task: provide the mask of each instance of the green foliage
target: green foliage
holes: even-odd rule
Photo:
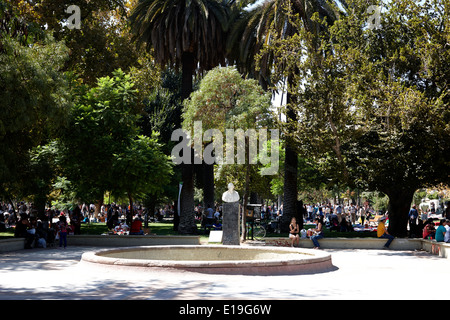
[[[322,202],[324,199],[323,193],[326,193],[326,189],[332,187],[318,164],[313,160],[302,157],[298,157],[297,160],[298,164],[297,179],[297,186],[299,191],[300,189],[302,195],[301,199],[308,199],[309,202]],[[285,151],[284,142],[279,144],[280,164],[279,174],[271,177],[270,184],[271,193],[274,195],[283,195],[284,189],[284,183]],[[263,187],[267,190],[267,184]]]
[[[263,91],[256,80],[250,79],[243,79],[239,72],[233,67],[217,67],[206,74],[202,80],[199,89],[193,93],[189,99],[185,100],[183,114],[183,127],[189,129],[193,127],[193,122],[202,120],[204,130],[211,129],[217,129],[223,132],[225,128],[239,129],[254,129],[265,127],[271,123],[272,115],[270,108],[270,93]]]
[[[393,1],[386,5],[386,10],[382,15],[381,28],[372,30],[364,27],[368,18],[366,2],[349,1],[348,15],[338,20],[317,38],[302,32],[287,40],[281,39],[271,47],[280,63],[285,63],[299,70],[291,91],[299,96],[300,103],[293,105],[299,116],[299,121],[292,129],[299,151],[305,155],[312,155],[327,168],[327,174],[351,185],[385,191],[401,187],[415,189],[424,185],[448,181],[448,176],[438,174],[450,165],[443,155],[448,152],[449,142],[448,80],[444,80],[443,72],[448,72],[450,58],[445,48],[447,39],[443,31],[448,25],[448,11],[443,10],[441,1],[426,1],[424,6],[418,6],[412,1]]]
[[[74,72],[84,83],[95,85],[98,78],[111,75],[113,71],[120,68],[126,72],[132,67],[142,67],[139,58],[142,54],[132,41],[127,21],[126,0],[98,0],[94,1],[82,0],[75,0],[70,2],[59,0],[41,0],[34,6],[21,14],[31,21],[37,23],[42,27],[46,26],[57,40],[63,40],[71,53],[65,66],[66,70]],[[65,23],[71,14],[66,12],[68,5],[76,5],[80,8],[81,18],[81,24],[80,29],[69,29]]]
[[[144,105],[141,126],[145,135],[151,136],[153,130],[160,134],[160,139],[166,146],[169,155],[172,144],[171,137],[173,131],[181,127],[181,119],[182,107],[180,87],[181,87],[181,76],[172,70],[168,69],[163,72],[161,76],[160,85],[148,92],[144,97],[143,101]]]
[[[145,42],[148,49],[153,48],[156,61],[162,65],[182,66],[182,53],[189,52],[194,54],[194,65],[198,65],[203,70],[207,70],[225,62],[225,33],[228,27],[228,15],[229,7],[225,1],[209,0],[190,1],[172,0],[140,0],[133,9],[130,19],[135,37],[141,42]]]
[[[232,22],[229,35],[227,39],[228,59],[237,65],[239,71],[257,79],[264,88],[269,87],[273,88],[280,80],[280,74],[288,75],[289,65],[276,62],[276,56],[273,51],[262,50],[267,46],[277,42],[277,40],[289,38],[296,34],[297,30],[302,29],[312,33],[318,32],[323,26],[312,17],[317,14],[322,18],[326,18],[330,23],[338,18],[341,13],[337,4],[346,7],[345,1],[332,1],[310,0],[293,1],[277,0],[269,1],[259,1],[249,10],[242,10],[239,6],[239,1],[235,9],[235,18]],[[294,23],[295,18],[299,19],[299,24]]]
[[[448,79],[444,74],[449,74],[450,58],[448,47],[449,10],[444,1],[425,0],[420,6],[411,0],[394,0],[384,5],[380,28],[368,29],[367,1],[353,0],[348,2],[347,14],[316,36],[301,31],[289,39],[280,39],[270,47],[280,64],[284,63],[298,72],[289,91],[298,97],[299,103],[291,104],[298,116],[298,122],[287,130],[296,139],[298,149],[302,154],[313,157],[327,169],[325,175],[351,186],[380,191],[389,196],[392,227],[397,235],[403,235],[406,230],[406,215],[415,189],[429,185],[449,182],[450,163],[447,156],[450,150],[450,117]]]
[[[163,192],[165,186],[170,180],[170,176],[172,172],[172,163],[169,158],[161,151],[162,147],[157,141],[157,133],[150,137],[140,135],[131,141],[128,148],[119,153],[113,154],[113,166],[111,169],[111,173],[114,179],[114,184],[111,188],[112,194],[130,194],[139,199],[143,199],[147,194],[155,196]]]
[[[184,101],[183,118],[183,127],[189,131],[193,131],[194,121],[202,121],[203,130],[213,129],[218,130],[225,136],[225,129],[240,129],[244,130],[266,128],[273,123],[273,115],[270,109],[271,103],[271,94],[263,90],[255,79],[244,79],[234,67],[217,67],[207,73],[200,83],[199,89],[191,94],[190,98]],[[217,190],[226,190],[228,182],[233,182],[238,190],[245,190],[244,197],[252,191],[271,198],[270,191],[263,187],[269,183],[270,179],[259,174],[259,166],[246,164],[248,165],[234,164],[220,165],[216,167]]]
[[[63,43],[55,42],[53,38],[49,36],[38,42],[26,45],[22,45],[20,41],[5,34],[1,40],[3,50],[0,55],[0,151],[0,193],[9,193],[18,194],[22,184],[31,177],[26,175],[30,172],[31,160],[32,162],[30,151],[36,147],[59,134],[60,127],[65,124],[69,107],[70,99],[68,82],[61,70],[68,54],[67,49]]]
[[[12,38],[18,41],[22,45],[28,45],[33,43],[40,39],[45,38],[45,32],[41,29],[37,23],[31,23],[22,17],[22,13],[17,6],[13,5],[7,0],[0,0],[0,52],[4,52],[2,40],[4,38]]]
[[[94,201],[101,200],[105,191],[110,191],[117,195],[124,194],[142,196],[144,192],[156,193],[167,180],[171,170],[168,157],[164,156],[160,150],[161,146],[157,142],[155,137],[149,137],[139,136],[139,129],[137,125],[139,118],[137,111],[133,109],[135,103],[136,93],[130,76],[125,74],[120,70],[113,72],[113,77],[106,77],[99,79],[98,86],[88,91],[72,109],[70,125],[60,141],[60,166],[63,170],[63,174],[72,183],[77,199],[84,201]]]

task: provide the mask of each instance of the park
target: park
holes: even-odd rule
[[[391,0],[387,1],[341,0],[130,0],[22,1],[0,0],[0,300],[210,300],[448,299],[446,289],[435,287],[422,297],[413,276],[433,273],[433,279],[446,279],[450,273],[450,110],[449,106],[450,12],[448,0]],[[260,304],[211,306],[183,302],[170,310],[171,314],[198,315],[277,313],[277,305]],[[387,287],[372,285],[377,274]]]

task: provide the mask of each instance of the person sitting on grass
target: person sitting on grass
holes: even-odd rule
[[[131,224],[130,235],[143,235],[144,233],[144,231],[142,229],[142,221],[138,218],[140,217],[135,217],[134,221]]]

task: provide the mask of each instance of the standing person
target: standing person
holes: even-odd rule
[[[212,209],[210,204],[207,205],[206,214],[206,223],[209,224],[213,224],[214,222],[214,210]]]
[[[313,206],[310,204],[308,204],[307,207],[307,219],[310,220],[312,219],[313,213]]]
[[[320,245],[318,241],[318,240],[323,238],[323,222],[322,218],[315,218],[314,223],[316,224],[316,228],[312,229],[309,230],[313,232],[313,234],[310,238],[312,241],[314,245],[314,249],[320,249]]]
[[[351,220],[352,224],[356,224],[356,208],[354,204],[352,202],[350,209]]]
[[[64,244],[64,250],[67,246],[67,230],[68,226],[66,218],[64,214],[65,213],[61,213],[59,220],[57,224],[57,229],[59,232],[59,247],[62,247],[62,244]]]
[[[336,210],[335,210],[338,220],[338,221],[340,224],[343,218],[342,215],[342,208],[340,204],[339,203],[336,207]]]
[[[330,219],[331,211],[331,204],[327,204],[325,208],[325,217],[326,219]],[[339,220],[339,215],[338,218]]]
[[[360,217],[361,225],[364,226],[365,215],[365,211],[363,207],[358,205],[358,216]]]
[[[391,243],[394,239],[394,236],[393,236],[389,234],[385,225],[386,216],[382,217],[381,217],[378,222],[377,233],[378,238],[384,238],[388,239],[383,248],[386,249],[388,249]]]
[[[298,246],[300,238],[299,237],[299,226],[297,222],[295,217],[292,217],[291,222],[289,226],[290,231],[289,236],[289,237],[291,240],[291,247],[294,247],[294,244],[298,244],[296,245]]]
[[[417,228],[417,224],[418,212],[416,208],[416,205],[413,205],[409,212],[408,217],[409,217],[409,221],[410,237],[415,234]]]
[[[216,210],[214,214],[214,217],[216,221],[219,221],[220,219],[220,213],[219,208],[217,205]]]

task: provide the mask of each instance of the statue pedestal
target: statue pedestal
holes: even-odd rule
[[[227,203],[223,203],[222,207],[223,213],[222,225],[223,235],[223,245],[240,245],[239,222],[239,202],[229,202]]]

